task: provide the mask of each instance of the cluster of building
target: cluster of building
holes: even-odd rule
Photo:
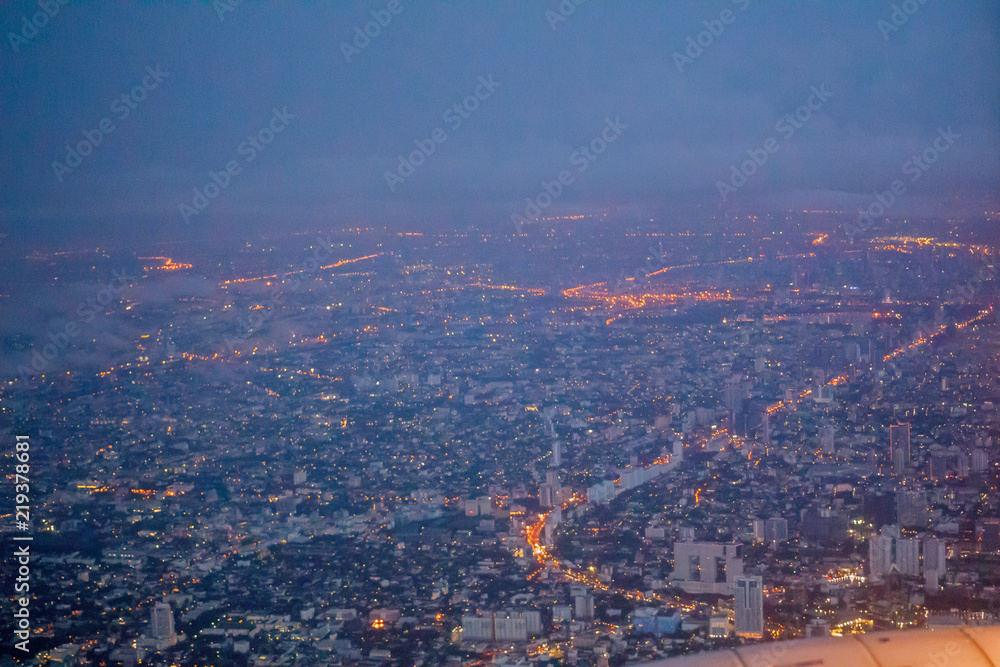
[[[481,660],[607,665],[762,640],[993,619],[1000,541],[997,500],[1000,376],[994,319],[968,322],[981,306],[941,304],[948,250],[922,248],[901,254],[887,242],[847,255],[800,234],[789,241],[729,239],[762,261],[705,259],[697,242],[678,237],[678,264],[695,266],[650,308],[640,293],[605,304],[603,294],[505,284],[487,263],[460,265],[449,240],[427,240],[428,260],[364,259],[333,275],[308,276],[307,288],[275,301],[271,277],[226,282],[219,298],[130,305],[128,327],[143,331],[130,358],[96,372],[0,386],[0,408],[15,430],[45,443],[33,461],[34,533],[53,542],[39,569],[36,641],[48,662],[126,664],[472,664]],[[936,336],[923,317],[931,307],[945,308],[950,329]],[[243,315],[269,312],[228,346]]]

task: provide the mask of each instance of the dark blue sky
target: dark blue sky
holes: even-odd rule
[[[796,208],[861,208],[899,177],[908,185],[896,212],[974,211],[996,205],[1000,170],[1000,22],[996,0],[856,1],[764,0],[585,2],[554,29],[546,12],[559,12],[558,0],[493,3],[400,0],[397,15],[377,2],[239,4],[221,16],[212,3],[110,7],[64,5],[29,38],[11,39],[40,8],[34,3],[5,4],[0,13],[4,33],[0,98],[3,137],[1,231],[29,233],[95,223],[154,227],[162,233],[231,228],[251,219],[315,226],[325,223],[503,225],[564,168],[574,175],[547,213],[613,211],[665,215],[678,212]],[[723,203],[717,183],[773,137],[778,149]],[[902,165],[948,127],[959,136],[915,182],[904,174]],[[445,139],[423,163],[390,190],[385,175],[439,127]],[[627,126],[583,172],[572,161],[574,151],[600,136],[608,117]],[[790,137],[775,125],[806,102],[815,85],[832,93]],[[179,204],[198,204],[193,188],[203,188],[232,161],[228,184],[186,223]],[[75,168],[67,164],[67,144],[77,145],[106,118],[113,128]],[[372,10],[392,20],[347,60],[341,47],[372,19]],[[476,93],[480,76],[499,82],[458,125],[445,111]],[[705,20],[720,34],[700,36],[706,47],[679,70],[675,58],[706,29]],[[917,10],[890,33],[893,4]],[[260,131],[273,141],[259,150],[242,143]],[[147,66],[168,73],[153,89]],[[144,83],[129,103],[115,100]]]

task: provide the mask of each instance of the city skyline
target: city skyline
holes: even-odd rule
[[[0,435],[2,459],[0,665],[236,667],[600,667],[867,661],[884,665],[983,665],[1000,652],[1000,18],[997,0],[828,2],[817,0],[416,2],[397,0],[269,5],[238,0],[112,6],[36,0],[5,3],[0,113],[6,132],[0,171]]]

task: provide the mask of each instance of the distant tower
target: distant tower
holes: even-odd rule
[[[873,535],[869,540],[869,562],[868,577],[881,577],[890,573],[893,562],[893,538],[889,535],[881,534],[883,535]]]
[[[772,517],[765,522],[765,541],[769,543],[778,542],[784,542],[788,541],[788,523],[787,519],[780,517]]]
[[[946,545],[943,540],[933,539],[924,539],[922,544],[923,548],[923,568],[925,580],[925,591],[936,592],[940,587],[940,581],[945,577],[947,569],[946,560]]]
[[[831,454],[835,452],[835,431],[833,426],[827,425],[820,429],[820,442],[823,453],[827,454]]]
[[[157,646],[168,647],[173,645],[178,641],[175,633],[173,613],[169,604],[161,602],[157,602],[151,611],[150,628],[150,638],[156,642]]]
[[[896,497],[897,517],[898,524],[904,527],[925,529],[930,518],[930,505],[926,491],[920,490],[898,492]]]
[[[735,631],[738,636],[743,637],[762,638],[764,626],[763,611],[762,576],[737,577],[734,601],[735,621]]]
[[[910,424],[907,422],[899,422],[889,427],[890,433],[890,441],[889,446],[890,460],[895,474],[902,474],[904,468],[910,464],[911,457],[910,440]]]
[[[160,639],[167,639],[175,635],[173,614],[169,604],[161,602],[156,602],[151,613],[151,626],[153,637]]]
[[[548,508],[553,507],[556,503],[556,491],[551,484],[544,484],[539,487],[539,503],[542,508]]]
[[[920,539],[899,539],[895,540],[896,554],[895,560],[898,571],[903,575],[916,577],[920,575]]]
[[[554,468],[561,468],[561,442],[557,440],[553,442],[552,449],[552,455],[550,461],[550,466]]]
[[[743,399],[742,388],[737,381],[729,380],[724,387],[724,403],[728,411],[734,415],[739,415],[742,411],[742,407]]]

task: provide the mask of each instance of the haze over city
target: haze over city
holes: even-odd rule
[[[1000,238],[1000,10],[996,0],[626,2],[567,0],[467,3],[403,1],[266,4],[236,1],[104,6],[46,0],[5,4],[0,111],[4,129],[0,234],[0,416],[5,481],[1,512],[4,665],[498,665],[751,664],[837,655],[858,664],[990,664],[1000,652],[1000,400],[996,262]]]

